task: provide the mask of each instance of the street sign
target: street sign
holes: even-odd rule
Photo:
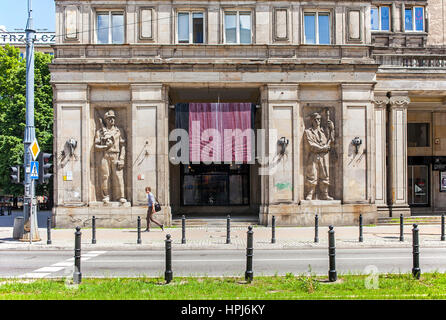
[[[30,175],[31,179],[39,179],[39,162],[37,161],[31,161],[31,170]]]
[[[29,148],[31,152],[34,161],[35,160],[36,160],[38,155],[40,151],[40,148],[36,139],[34,139],[34,140],[30,146]]]

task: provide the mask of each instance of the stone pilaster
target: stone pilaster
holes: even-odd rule
[[[408,204],[407,179],[407,107],[410,102],[407,92],[391,92],[389,101],[390,105],[389,116],[389,135],[388,139],[389,147],[389,176],[388,203],[391,216],[410,215],[410,210]]]
[[[169,175],[168,140],[167,89],[161,84],[146,84],[142,85],[132,84],[131,89],[132,111],[132,122],[131,131],[133,148],[132,163],[132,195],[134,205],[143,207],[147,206],[145,187],[149,186],[152,187],[152,191],[159,201],[163,210],[160,212],[164,215],[159,218],[166,224],[170,224],[171,219],[171,215],[169,195]]]
[[[343,203],[373,203],[374,193],[371,191],[374,186],[373,165],[371,149],[372,132],[370,124],[373,117],[372,111],[373,109],[372,99],[373,89],[373,84],[341,84],[342,96],[342,128],[337,129],[342,133],[342,137],[338,143],[342,148],[343,167],[342,168],[342,184],[343,188],[342,197]],[[352,141],[357,137],[361,140],[361,144],[355,147]],[[332,181],[340,185],[340,181]]]
[[[386,141],[387,137],[386,128],[386,108],[390,101],[386,92],[375,92],[374,95],[374,147],[375,177],[375,202],[380,212],[381,208],[387,212],[387,194],[386,189],[387,185],[386,160]]]
[[[299,106],[298,101],[298,90],[299,86],[295,84],[265,85],[261,91],[262,107],[262,127],[265,131],[265,139],[262,145],[263,150],[256,155],[261,155],[259,160],[260,164],[259,170],[262,194],[261,199],[260,219],[261,223],[266,224],[271,220],[271,214],[276,215],[277,222],[281,224],[281,217],[291,215],[295,213],[299,200],[299,178],[298,174],[299,162],[298,152],[299,148],[298,133]],[[280,155],[278,141],[282,137],[286,138],[289,143],[286,148],[285,155]],[[259,134],[256,139],[259,140]]]

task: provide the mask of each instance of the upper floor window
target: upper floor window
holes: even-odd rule
[[[424,7],[415,6],[413,7],[406,7],[405,10],[405,31],[423,32],[424,30]]]
[[[177,21],[177,43],[204,43],[204,16],[203,12],[178,12]]]
[[[252,40],[252,34],[251,11],[225,11],[224,25],[225,29],[224,38],[225,43],[232,44],[251,44]]]
[[[377,7],[372,7],[371,10],[371,30],[374,31],[390,31],[390,7],[386,6],[381,6]]]
[[[331,44],[331,30],[330,13],[325,11],[318,12],[304,12],[304,44]]]
[[[108,11],[106,12],[97,12],[97,44],[124,44],[124,15],[122,11]]]
[[[430,130],[429,123],[408,123],[407,126],[407,133],[408,147],[429,147],[429,134]]]

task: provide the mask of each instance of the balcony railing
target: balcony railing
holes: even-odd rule
[[[376,62],[382,66],[380,67],[392,67],[415,68],[446,68],[446,55],[411,55],[403,54],[405,55],[390,54],[386,54],[382,55],[378,54],[373,56]]]
[[[153,60],[154,62],[191,63],[245,62],[260,63],[270,62],[275,63],[334,63],[374,64],[370,54],[370,47],[358,45],[347,46],[331,45],[324,46],[302,45],[298,46],[292,45],[256,45],[251,45],[118,45],[54,45],[56,62],[70,63],[70,60],[77,60],[76,63],[99,61],[105,59],[112,59],[116,62],[127,60],[127,62],[136,61]]]

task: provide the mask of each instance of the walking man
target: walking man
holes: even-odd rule
[[[148,199],[148,204],[147,219],[146,217],[147,222],[147,226],[145,230],[145,232],[149,232],[150,230],[150,221],[154,222],[156,224],[164,231],[164,226],[158,222],[153,218],[153,214],[155,213],[155,198],[153,194],[151,192],[151,187],[146,187],[145,191],[146,191]]]

